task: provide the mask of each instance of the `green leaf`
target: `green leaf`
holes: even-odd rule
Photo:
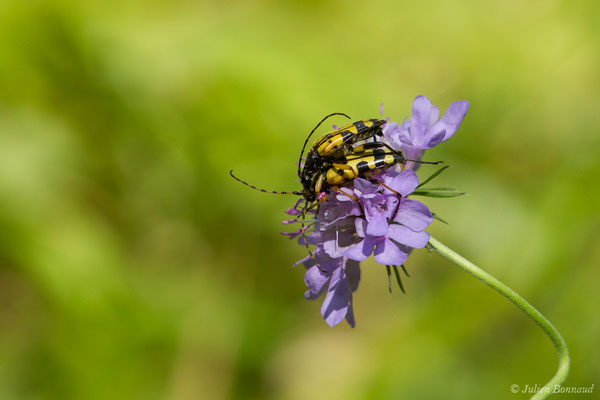
[[[394,265],[393,267],[397,282],[401,290],[405,295],[406,293],[403,287],[400,276],[398,270],[397,266]],[[402,265],[402,267],[406,274],[406,271]]]
[[[391,273],[391,269],[389,265],[386,265],[386,268],[388,280],[388,288],[390,293],[392,293],[392,286]]]
[[[403,263],[401,266],[401,267],[408,278],[409,276],[410,278],[410,276],[407,271]]]
[[[446,169],[450,167],[449,165],[448,165],[441,168],[436,171],[421,183],[417,186],[417,188],[421,187],[435,178],[439,175]]]
[[[421,190],[440,191],[456,191],[456,189],[447,187],[431,187],[429,188],[421,188]]]
[[[466,194],[467,193],[461,192],[443,192],[435,191],[421,190],[417,190],[410,194],[412,195],[436,198],[449,198],[461,196]]]
[[[448,222],[443,219],[438,215],[437,214],[432,212],[432,214],[433,218],[443,223],[448,225]]]

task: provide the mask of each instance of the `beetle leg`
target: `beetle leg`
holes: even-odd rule
[[[389,190],[395,194],[400,198],[403,196],[395,190],[390,187],[383,182],[383,181],[376,179],[374,179],[373,182],[375,182],[379,184]]]
[[[355,201],[358,201],[358,198],[352,195],[347,193],[336,186],[332,186],[332,190],[333,190],[337,193],[343,194],[344,195]]]

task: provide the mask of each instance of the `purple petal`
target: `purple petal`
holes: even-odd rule
[[[321,250],[317,256],[315,262],[317,267],[324,271],[325,274],[330,274],[343,266],[344,258],[340,256],[335,258],[331,257],[327,254],[325,254],[324,250]]]
[[[430,100],[424,96],[420,95],[414,99],[412,107],[411,124],[410,130],[413,143],[413,145],[420,145],[423,138],[430,125],[430,118],[432,111],[432,104]]]
[[[376,213],[371,219],[368,223],[366,231],[367,235],[372,236],[383,236],[387,234],[389,224],[385,215],[380,213]]]
[[[419,168],[420,164],[413,162],[414,161],[420,161],[424,153],[424,150],[415,148],[416,147],[411,147],[403,146],[402,149],[404,152],[407,160],[414,160],[407,162],[406,167],[408,169],[415,170],[415,171]]]
[[[364,194],[373,193],[377,191],[377,186],[366,180],[362,178],[357,178],[352,182],[354,183],[354,187],[356,192],[359,196]]]
[[[355,228],[357,236],[361,237],[362,238],[366,237],[366,232],[367,224],[366,220],[365,220],[361,218],[356,218],[355,221]]]
[[[423,248],[428,243],[429,239],[429,234],[424,231],[416,232],[412,230],[405,226],[395,224],[391,224],[389,228],[388,237],[392,239],[401,244],[414,248]]]
[[[321,293],[317,294],[312,293],[312,292],[308,290],[304,292],[304,298],[307,300],[315,300],[320,297]]]
[[[394,145],[395,139],[398,133],[397,131],[398,131],[399,126],[397,122],[393,121],[388,123],[384,126],[382,130],[386,141],[393,145]]]
[[[349,325],[353,328],[355,327],[355,322],[353,310],[353,306],[351,294],[350,293],[350,298],[348,304],[348,309],[345,318]]]
[[[385,195],[385,198],[386,206],[384,214],[386,218],[390,219],[395,215],[400,201],[397,195],[393,194],[395,195]]]
[[[314,266],[314,261],[310,255],[307,256],[293,264],[292,267],[295,267],[300,264],[304,264],[306,268],[310,268],[313,264]]]
[[[435,147],[437,145],[443,141],[445,134],[445,130],[441,130],[441,131],[432,135],[431,139],[428,139],[427,142],[422,148],[427,149]],[[431,132],[434,132],[433,128]]]
[[[321,205],[319,212],[318,219],[319,221],[334,222],[338,219],[343,218],[350,215],[360,215],[361,213],[360,206],[354,201],[348,197],[344,195],[337,195],[351,201],[328,201]]]
[[[355,245],[350,247],[342,253],[343,255],[353,260],[359,261],[363,261],[369,257],[373,251],[375,243],[374,239],[370,237],[366,237]]]
[[[378,203],[376,199],[374,200],[373,196],[365,197],[361,197],[359,200],[360,203],[365,215],[365,218],[368,222],[372,217],[373,205],[373,203]]]
[[[352,292],[357,291],[360,279],[360,271],[359,262],[354,260],[350,260],[346,260],[346,265],[345,270],[349,286]]]
[[[411,193],[415,190],[419,183],[418,178],[416,174],[413,170],[406,170],[392,177],[384,177],[383,182],[388,186],[403,196],[406,196]]]
[[[408,227],[414,231],[423,231],[433,220],[432,214],[426,205],[416,200],[408,199],[403,198],[393,220],[403,225]]]
[[[389,239],[385,238],[385,239],[378,241],[375,249],[374,256],[376,262],[380,264],[387,265],[399,265],[403,264],[406,259],[409,256],[404,252],[395,244]]]
[[[298,244],[304,246],[305,242],[310,245],[313,244],[318,244],[326,240],[331,239],[331,233],[323,230],[315,230],[306,236],[306,242],[303,236],[298,238]]]
[[[290,215],[299,215],[303,212],[297,209],[300,204],[301,203],[305,201],[302,197],[301,199],[298,200],[293,207],[284,212]]]
[[[398,131],[397,137],[396,148],[400,148],[404,146],[412,146],[413,144],[413,139],[412,139],[410,131],[407,126],[403,127],[400,127]]]
[[[307,270],[304,277],[306,286],[308,287],[308,291],[304,294],[307,299],[314,299],[320,296],[324,290],[325,284],[330,280],[330,275],[322,272],[318,267],[314,266]]]
[[[436,106],[432,105],[429,117],[428,126],[429,127],[431,127],[438,121],[440,112],[439,113],[439,108]]]
[[[385,138],[390,144],[393,148],[397,149],[404,145],[412,145],[412,141],[409,129],[409,123],[403,122],[401,126],[396,122],[392,122],[385,125],[383,129],[383,133]]]
[[[331,257],[334,258],[342,257],[343,256],[343,252],[345,249],[339,246],[337,241],[334,237],[334,239],[324,241],[323,244],[323,248],[326,254]]]
[[[333,327],[343,320],[347,314],[350,301],[350,292],[343,272],[343,268],[340,268],[335,271],[331,278],[328,291],[321,308],[321,312],[327,324]]]
[[[445,135],[443,141],[447,140],[456,132],[468,110],[470,105],[468,101],[464,100],[465,101],[458,101],[454,102],[450,105],[440,121],[439,121],[431,128],[437,131],[445,130]]]
[[[335,232],[333,238],[322,242],[322,246],[325,253],[331,258],[336,259],[343,257],[344,252],[351,246],[354,245],[355,241],[354,229],[346,230]]]
[[[300,235],[301,235],[303,230],[306,231],[312,224],[308,225],[305,225],[304,228],[300,227],[297,231],[291,232],[280,232],[281,235],[289,236],[290,239],[294,239]]]
[[[355,195],[351,192],[353,191],[348,188],[340,188],[340,192],[336,194],[335,199],[338,201],[345,202],[354,201],[351,196]]]

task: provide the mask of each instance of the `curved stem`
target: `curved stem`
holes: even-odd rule
[[[556,373],[550,381],[530,399],[535,400],[546,399],[552,395],[555,385],[561,385],[565,380],[569,372],[570,359],[568,350],[565,341],[557,330],[540,312],[513,290],[488,273],[479,268],[475,265],[441,243],[434,238],[430,237],[429,244],[431,248],[444,258],[476,277],[503,295],[523,311],[537,323],[551,340],[556,348],[558,353],[558,368]]]

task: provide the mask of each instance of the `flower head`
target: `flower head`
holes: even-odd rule
[[[326,293],[321,312],[326,322],[332,327],[344,319],[354,327],[354,318],[352,306],[352,293],[357,290],[360,277],[359,263],[372,255],[377,263],[389,266],[403,265],[412,249],[425,247],[429,240],[429,235],[425,230],[433,220],[433,215],[425,204],[408,197],[418,188],[419,180],[414,170],[399,168],[395,166],[370,176],[358,177],[339,188],[335,194],[332,190],[324,201],[314,208],[300,209],[301,200],[285,212],[297,218],[283,222],[286,224],[296,222],[302,217],[308,217],[304,227],[292,233],[285,233],[303,245],[315,245],[311,255],[299,261],[306,267],[305,282],[308,289],[305,294],[306,299],[315,299]],[[395,150],[403,150],[408,159],[419,160],[424,151],[450,138],[457,130],[469,106],[467,101],[453,102],[439,121],[439,111],[425,96],[418,96],[413,103],[412,118],[399,125],[394,121],[385,125],[383,142]]]
[[[408,159],[419,160],[425,150],[431,148],[448,139],[454,135],[461,123],[469,107],[469,102],[465,100],[453,102],[448,108],[440,120],[438,107],[434,106],[427,97],[420,95],[415,98],[413,102],[411,119],[405,121],[401,124],[394,122],[388,123],[384,129],[384,135],[386,140],[395,148],[400,148],[404,150]]]

